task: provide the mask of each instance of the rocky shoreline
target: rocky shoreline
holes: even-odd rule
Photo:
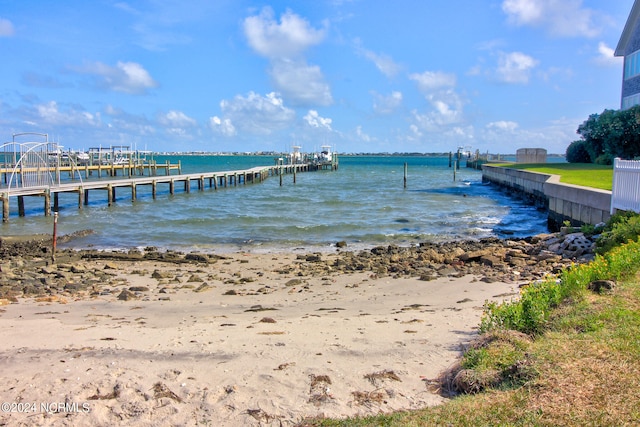
[[[465,241],[441,243],[426,243],[411,247],[385,246],[354,252],[340,248],[334,253],[310,253],[299,255],[289,265],[277,268],[279,272],[291,275],[315,277],[358,272],[368,272],[377,277],[405,278],[414,277],[427,281],[445,277],[461,277],[474,274],[481,281],[525,284],[542,279],[549,274],[555,274],[573,263],[587,262],[593,259],[594,240],[581,233],[555,233],[539,235],[523,239],[505,239],[489,238],[476,241]],[[183,253],[171,251],[159,251],[152,246],[143,250],[119,251],[75,250],[67,249],[53,253],[51,239],[43,235],[30,238],[0,238],[0,299],[11,303],[22,297],[43,297],[57,295],[80,298],[104,294],[104,288],[126,285],[116,273],[121,262],[132,263],[147,261],[175,264],[212,264],[225,260],[225,256],[201,253]]]

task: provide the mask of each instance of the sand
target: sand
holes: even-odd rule
[[[0,425],[46,426],[51,425],[129,425],[133,426],[186,425],[244,426],[249,425],[295,425],[313,417],[343,417],[422,408],[447,400],[431,389],[430,382],[460,357],[462,347],[476,336],[484,301],[508,299],[518,294],[518,283],[486,283],[473,276],[439,278],[431,281],[408,278],[379,277],[368,272],[300,276],[292,266],[299,262],[295,254],[264,254],[234,253],[212,265],[91,261],[86,267],[105,270],[122,279],[119,286],[110,286],[98,295],[62,295],[45,298],[22,298],[0,307],[0,361],[2,368]],[[117,299],[124,289],[132,289],[137,298],[126,300]]]

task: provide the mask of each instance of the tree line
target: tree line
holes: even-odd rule
[[[640,105],[624,110],[605,110],[600,114],[593,114],[577,128],[577,132],[582,138],[571,143],[568,147],[566,153],[567,161],[573,163],[581,163],[612,164],[614,158],[618,157],[626,160],[640,158]]]

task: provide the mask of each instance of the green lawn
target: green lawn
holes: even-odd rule
[[[560,175],[560,181],[564,183],[584,186],[607,190],[612,190],[613,170],[613,166],[591,164],[575,163],[567,163],[525,164],[512,163],[508,164],[496,164],[496,166],[506,167],[531,171],[536,172]]]

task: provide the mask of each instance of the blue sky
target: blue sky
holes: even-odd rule
[[[42,132],[68,149],[116,145],[160,151],[288,151],[292,145],[301,145],[304,151],[313,151],[323,144],[333,145],[338,152],[450,152],[462,145],[490,153],[514,153],[518,147],[542,147],[553,153],[564,153],[570,142],[577,139],[576,128],[591,114],[620,107],[622,59],[612,56],[634,0],[397,0],[343,0],[285,1],[220,0],[72,1],[0,0],[0,142],[11,141],[14,132]]]

